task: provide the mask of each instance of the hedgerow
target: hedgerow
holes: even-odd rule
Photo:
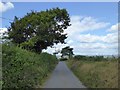
[[[37,54],[32,52],[27,51],[15,46],[12,46],[4,44],[3,46],[2,44],[2,88],[34,88],[41,87],[42,82],[45,77],[47,77],[48,73],[52,71],[57,63],[57,58],[54,56],[50,54],[46,53]]]

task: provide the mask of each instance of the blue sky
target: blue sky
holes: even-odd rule
[[[118,5],[117,7],[117,2],[115,3],[111,2],[107,3],[103,2],[105,3],[100,2],[102,3],[98,2],[94,3],[90,2],[92,3],[87,2],[87,3],[82,2],[78,3],[79,2],[69,3],[71,2],[67,3],[63,2],[59,3],[53,2],[55,3],[50,2],[46,3],[48,2],[43,3],[37,2],[32,3],[34,2],[28,2],[30,3],[26,2],[22,3],[23,2],[14,2],[13,5],[14,3],[14,8],[6,12],[4,12],[1,14],[5,17],[13,20],[14,18],[14,16],[23,17],[26,13],[31,11],[32,10],[38,11],[45,10],[51,8],[59,7],[62,8],[66,8],[68,12],[70,15],[70,16],[74,15],[91,16],[98,18],[102,21],[103,20],[108,22],[115,23],[117,19],[117,11]],[[9,22],[5,20],[3,20],[3,28],[6,24],[6,26],[9,25]]]
[[[14,18],[14,16],[21,17],[22,17],[32,10],[39,11],[57,7],[61,8],[65,8],[68,12],[70,16],[72,26],[68,28],[65,32],[66,33],[68,33],[68,39],[65,41],[69,43],[65,45],[58,44],[60,45],[55,45],[57,49],[57,47],[62,47],[58,49],[60,49],[65,46],[69,45],[74,48],[74,52],[75,54],[94,55],[98,54],[99,55],[108,55],[117,54],[117,34],[118,16],[118,7],[117,2],[106,3],[106,2],[101,3],[99,2],[94,3],[92,2],[58,2],[60,3],[52,2],[44,2],[46,3],[38,2],[15,2],[14,3],[10,3],[11,8],[5,9],[3,12],[1,9],[2,17],[7,18],[13,20]],[[2,19],[2,28],[8,27],[10,24],[10,20],[8,20]],[[54,49],[50,48],[47,49],[49,50],[43,50],[50,53],[54,52]],[[5,5],[7,6],[7,4],[4,3],[4,4],[0,4],[1,5],[5,7]]]

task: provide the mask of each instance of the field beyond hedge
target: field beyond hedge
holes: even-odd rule
[[[68,66],[80,80],[86,87],[91,88],[118,88],[118,60],[112,60],[102,61],[104,60],[98,61],[94,61],[90,60],[92,61],[86,60],[87,61],[83,60],[77,60],[74,59],[66,61],[68,65]]]
[[[48,73],[49,73],[53,70],[56,65],[58,60],[57,59],[56,57],[50,54],[46,53],[36,54],[37,53],[30,52],[14,46],[10,46],[4,45],[2,47],[2,88],[40,88],[43,83],[43,80],[47,77]]]

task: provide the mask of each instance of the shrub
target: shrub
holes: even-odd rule
[[[88,61],[100,61],[107,60],[111,60],[113,59],[105,58],[102,56],[86,56],[80,55],[76,55],[76,57],[75,55],[73,59],[75,60]],[[115,60],[115,59],[114,58],[114,60]]]
[[[69,59],[66,58],[60,58],[60,61],[65,61]]]
[[[54,68],[57,63],[57,58],[54,56],[47,53],[35,54],[37,53],[30,52],[14,46],[4,45],[3,44],[2,55],[2,72],[3,70],[2,75],[3,75],[2,80],[3,80],[2,83],[3,83],[2,87],[5,88],[31,88],[40,87],[40,84],[42,84],[42,81],[53,68],[54,70]]]
[[[73,57],[75,58],[73,59],[80,60],[84,60],[86,57],[87,56],[77,55]]]

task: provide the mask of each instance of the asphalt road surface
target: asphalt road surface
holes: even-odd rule
[[[65,62],[64,61],[60,61],[53,72],[50,77],[46,82],[47,83],[45,83],[43,88],[87,88],[83,85],[82,84],[79,80],[72,72],[67,66]]]

